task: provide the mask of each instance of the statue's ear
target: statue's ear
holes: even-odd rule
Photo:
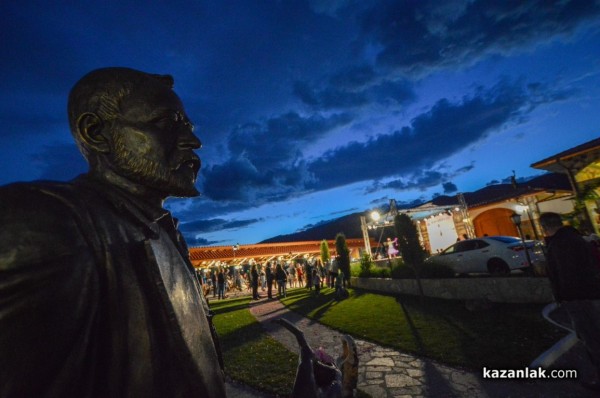
[[[81,141],[89,148],[97,152],[106,153],[110,151],[110,145],[104,131],[105,123],[95,113],[82,113],[77,120],[77,128]]]

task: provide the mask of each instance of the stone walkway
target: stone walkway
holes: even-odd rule
[[[359,353],[359,377],[358,388],[375,398],[440,397],[516,397],[583,397],[598,397],[600,394],[591,392],[581,387],[576,380],[519,380],[513,381],[483,380],[481,374],[441,364],[431,360],[411,355],[361,340],[355,340]],[[289,310],[276,299],[270,300],[265,298],[251,303],[250,311],[269,334],[293,352],[299,353],[296,341],[290,332],[271,320],[284,318],[293,323],[305,333],[308,342],[314,348],[322,346],[328,353],[337,358],[341,351],[340,333]],[[567,362],[562,369],[570,368]]]

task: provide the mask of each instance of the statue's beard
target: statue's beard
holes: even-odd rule
[[[122,138],[119,134],[115,134],[114,141],[114,149],[112,159],[112,165],[120,175],[136,183],[166,194],[167,196],[188,197],[198,196],[199,193],[195,186],[196,173],[191,170],[181,169],[186,167],[178,165],[177,169],[173,170],[167,166],[152,160],[147,159],[135,154],[127,148]]]

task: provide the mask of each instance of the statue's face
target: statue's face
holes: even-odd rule
[[[112,126],[112,147],[110,160],[113,170],[134,183],[142,185],[161,193],[163,197],[170,196],[192,197],[199,194],[194,186],[201,163],[199,157],[192,151],[202,146],[199,140],[193,133],[193,126],[186,115],[181,101],[173,91],[159,82],[150,81],[141,88],[137,88],[123,100],[120,107],[121,113]]]

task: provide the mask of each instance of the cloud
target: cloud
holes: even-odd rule
[[[218,218],[213,219],[197,220],[180,224],[179,229],[188,236],[201,233],[206,233],[231,229],[235,230],[262,221],[261,219],[231,220],[227,220]]]
[[[196,246],[194,247],[203,246],[209,246],[214,245],[220,243],[220,241],[211,241],[207,239],[203,238],[199,236],[184,236],[186,242],[188,246]]]
[[[366,37],[364,42],[372,45],[373,40],[382,47],[376,58],[379,64],[393,67],[405,72],[421,74],[433,68],[470,64],[490,54],[505,54],[517,49],[524,49],[540,40],[547,40],[557,36],[571,34],[581,23],[594,20],[600,13],[600,4],[593,0],[556,0],[552,1],[536,0],[517,2],[492,2],[484,0],[439,2],[433,1],[391,0],[377,3],[360,17]]]
[[[450,182],[445,182],[447,183],[442,184],[442,186],[444,190],[444,194],[448,194],[453,193],[458,191],[458,189],[456,185],[454,183]]]
[[[62,181],[69,180],[88,170],[88,166],[75,144],[54,144],[42,147],[40,151],[32,156],[32,160],[40,169],[40,179],[54,180],[58,180]]]
[[[546,92],[541,96],[537,87],[504,79],[490,88],[476,87],[473,93],[455,101],[444,98],[439,100],[429,109],[413,118],[409,124],[389,134],[378,135],[364,142],[353,142],[327,151],[317,159],[306,159],[302,150],[306,144],[322,137],[353,120],[351,115],[344,113],[323,116],[319,114],[304,116],[294,112],[283,114],[263,122],[248,123],[235,128],[228,138],[227,147],[231,156],[219,164],[205,166],[202,173],[203,187],[201,191],[209,202],[213,201],[213,210],[217,206],[234,206],[238,209],[258,206],[269,201],[280,201],[306,191],[328,189],[362,181],[373,181],[367,192],[383,189],[405,190],[412,189],[424,190],[435,185],[447,183],[456,175],[470,171],[474,166],[468,165],[452,172],[431,168],[436,164],[474,144],[510,123],[522,123],[530,112],[543,104],[563,97]],[[384,178],[392,178],[391,182],[380,182]],[[448,184],[445,189],[453,189]]]
[[[371,83],[376,80],[377,74],[372,66],[364,64],[366,65],[356,65],[348,67],[345,69],[340,70],[332,75],[329,80],[330,85],[339,89],[361,89],[367,87]]]
[[[384,78],[379,78],[374,82],[374,76],[360,76],[357,72],[357,76],[345,75],[337,75],[332,77],[330,82],[323,85],[316,83],[310,84],[304,81],[298,81],[294,83],[293,92],[303,103],[310,106],[314,109],[323,110],[357,108],[373,103],[391,105],[405,105],[415,100],[416,96],[412,86],[407,80],[392,80]]]
[[[461,168],[453,172],[443,172],[436,170],[419,170],[410,175],[406,175],[400,178],[383,183],[379,181],[376,181],[365,190],[366,193],[372,193],[384,189],[391,189],[397,191],[401,191],[418,190],[423,192],[430,188],[434,187],[441,184],[445,193],[449,193],[458,191],[456,185],[447,181],[464,172],[466,168]]]
[[[320,138],[330,131],[351,121],[353,116],[345,113],[326,117],[318,115],[303,117],[293,111],[270,119],[264,123],[249,123],[235,128],[228,138],[228,147],[231,157],[222,163],[202,168],[203,186],[202,191],[209,199],[216,200],[253,201],[255,206],[267,200],[283,199],[305,187],[312,179],[303,157],[302,148],[308,143]]]
[[[478,88],[473,95],[467,96],[454,103],[446,99],[439,100],[432,108],[413,119],[409,126],[405,126],[391,134],[380,135],[365,142],[352,142],[348,145],[327,151],[323,156],[309,165],[308,170],[315,178],[315,182],[311,187],[315,189],[325,189],[361,181],[378,179],[423,170],[481,140],[507,123],[522,121],[524,116],[534,108],[523,85],[502,81],[489,89]]]
[[[293,91],[296,96],[302,100],[305,104],[324,109],[345,108],[355,107],[366,104],[368,101],[364,92],[347,91],[341,90],[331,87],[318,91],[312,88],[306,82],[295,82]]]

